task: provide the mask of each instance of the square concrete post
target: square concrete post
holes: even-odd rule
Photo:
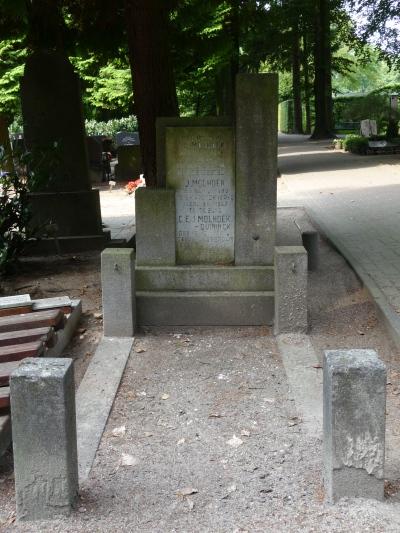
[[[103,251],[101,255],[101,269],[102,291],[103,315],[103,326],[104,336],[115,337],[132,337],[134,333],[136,322],[135,289],[135,257],[134,250],[129,248],[108,248]]]
[[[324,461],[324,482],[327,500],[332,503],[343,497],[353,498],[358,497],[383,500],[384,496],[385,419],[386,397],[386,368],[383,362],[379,360],[374,350],[336,350],[325,352],[323,376],[323,417]]]
[[[299,332],[306,332],[308,328],[307,297],[307,253],[303,246],[281,246],[275,248],[275,315],[274,330],[275,334]]]
[[[235,265],[272,265],[274,260],[274,252],[276,232],[277,141],[278,111],[278,74],[239,74],[236,79],[236,214],[235,237]]]
[[[30,520],[49,519],[69,514],[76,501],[78,490],[78,472],[74,375],[72,359],[48,358],[29,358],[24,360],[11,376],[10,388],[15,478],[17,514],[18,520]]]
[[[137,265],[152,266],[174,266],[176,262],[176,224],[175,201],[175,190],[139,188],[135,194],[136,224],[136,259]]]

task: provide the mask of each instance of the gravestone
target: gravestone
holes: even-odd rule
[[[376,120],[366,119],[367,120],[362,120],[360,124],[361,135],[365,137],[377,136],[377,124]]]
[[[239,74],[236,83],[236,117],[172,118],[159,118],[157,124],[157,189],[141,189],[136,192],[136,324],[141,325],[272,325],[274,318],[274,267],[276,212],[277,144],[278,78],[274,74]]]
[[[235,189],[233,128],[225,127],[166,127],[166,180],[167,188],[175,190],[176,214],[176,259],[178,264],[231,264],[234,260]]]
[[[26,148],[33,153],[43,154],[49,162],[46,171],[51,178],[40,183],[30,197],[33,214],[33,226],[41,227],[52,221],[57,227],[57,236],[103,236],[101,220],[99,192],[91,188],[79,79],[67,57],[58,52],[35,51],[28,58],[25,65],[24,75],[21,80],[21,101],[24,126],[24,137]]]
[[[142,165],[141,154],[139,145],[120,145],[117,149],[117,156],[118,162],[115,166],[115,175],[118,180],[126,180],[133,181],[139,178],[139,176],[142,172]]]
[[[140,145],[139,134],[138,132],[121,131],[116,133],[115,138],[115,142],[117,149],[119,146],[132,145]]]

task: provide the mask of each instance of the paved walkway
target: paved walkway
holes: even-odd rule
[[[313,219],[347,259],[370,290],[400,342],[400,155],[386,156],[359,156],[332,150],[328,147],[328,142],[310,141],[304,136],[280,135],[279,166],[282,176],[278,183],[278,206],[297,206],[304,205]]]
[[[121,185],[116,186],[111,192],[107,184],[98,186],[100,193],[100,197],[102,220],[105,225],[111,232],[111,239],[124,239],[128,241],[132,238],[135,233],[135,204],[134,195],[128,195]]]

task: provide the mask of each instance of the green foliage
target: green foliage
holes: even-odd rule
[[[367,151],[368,145],[368,139],[360,135],[352,134],[346,136],[343,142],[343,146],[345,150],[355,154],[365,155]]]
[[[279,106],[279,131],[288,134],[293,132],[294,118],[294,111],[293,100],[287,100],[280,103]]]
[[[26,245],[26,241],[29,236],[28,228],[28,224],[30,220],[30,212],[28,206],[28,193],[27,180],[23,173],[17,172],[0,174],[0,273],[8,272],[12,267]],[[0,167],[5,165],[4,158],[0,163]]]
[[[103,65],[99,57],[92,54],[87,57],[70,57],[71,61],[75,69],[81,77],[83,89],[83,101],[87,117],[100,118],[106,116],[116,117],[125,116],[132,112],[133,99],[131,70],[126,59],[116,58],[110,59]]]
[[[343,96],[334,99],[334,111],[335,123],[350,122],[359,122],[365,119],[372,119],[377,121],[378,132],[382,131],[387,127],[389,116],[389,97],[387,93],[382,92],[374,92],[364,95]]]
[[[19,82],[24,70],[24,63],[27,53],[24,47],[21,39],[9,39],[0,41],[0,112],[12,116],[20,109],[19,86]]]
[[[86,120],[85,126],[87,135],[103,135],[111,137],[114,137],[117,132],[122,131],[137,131],[138,128],[136,116],[131,116],[124,118],[118,119],[114,119],[107,121]]]

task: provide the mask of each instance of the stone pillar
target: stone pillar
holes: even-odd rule
[[[274,74],[238,74],[236,84],[236,214],[235,237],[235,265],[273,265],[274,254],[276,227],[277,146],[278,104],[278,76]]]
[[[103,306],[103,320],[104,336],[111,337],[132,337],[134,333],[136,322],[135,289],[134,277],[135,273],[135,257],[133,249],[125,248],[108,248],[101,253],[101,261],[102,298]]]
[[[137,265],[156,266],[174,266],[176,263],[176,235],[175,190],[138,188],[135,194],[136,232],[136,259]]]
[[[24,360],[10,377],[10,389],[15,477],[17,516],[18,520],[37,520],[54,518],[60,515],[68,515],[75,504],[78,492],[78,472],[74,376],[72,359],[29,358]]]
[[[281,246],[275,248],[275,317],[274,330],[275,334],[301,332],[306,332],[308,328],[307,297],[307,253],[303,246]]]
[[[353,498],[358,497],[383,500],[384,496],[385,417],[386,399],[386,368],[374,350],[336,350],[325,352],[323,371],[323,410],[324,466],[324,481],[327,501],[333,503],[343,497]]]
[[[67,57],[63,53],[52,51],[35,51],[27,59],[23,76],[21,80],[21,102],[24,125],[24,138],[26,147],[33,155],[34,160],[41,161],[40,171],[36,175],[42,174],[45,178],[35,185],[34,192],[31,196],[31,203],[33,214],[33,226],[44,226],[50,221],[57,225],[58,236],[97,235],[102,234],[99,193],[91,189],[85,131],[79,79]],[[75,219],[75,224],[71,226],[70,218]]]

